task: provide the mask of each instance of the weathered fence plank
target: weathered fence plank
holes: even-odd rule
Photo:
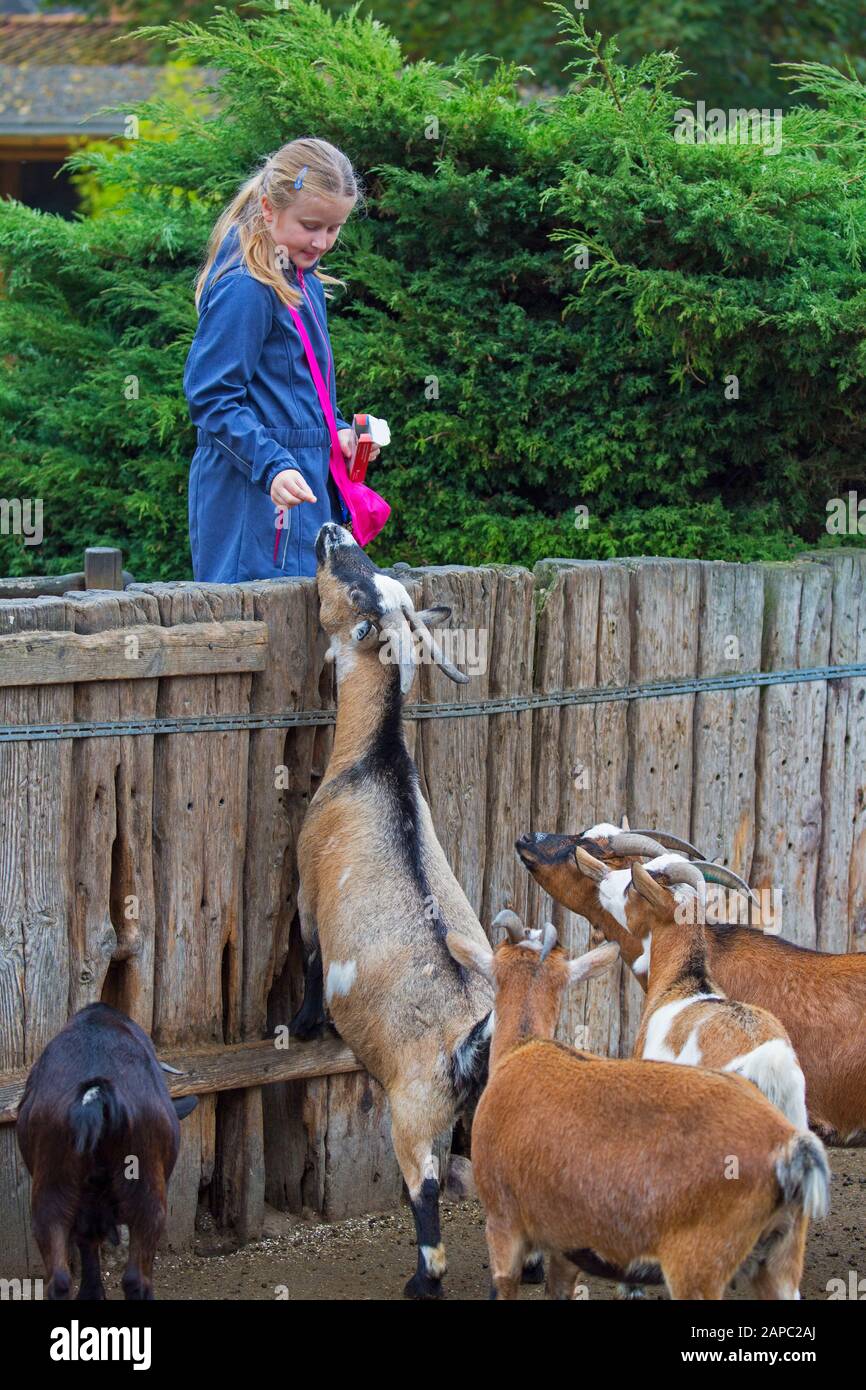
[[[694,695],[639,699],[628,705],[628,810],[631,824],[662,827],[689,839],[691,826]],[[698,662],[698,615],[700,608],[701,562],[691,560],[651,559],[630,562],[631,576],[630,611],[630,681],[634,685],[658,679],[695,676]],[[643,1003],[643,995],[630,973],[623,976],[621,1045],[631,1056]]]
[[[104,997],[149,1029],[152,1017],[154,940],[151,829],[153,739],[120,737],[72,741],[74,807],[69,829],[73,844],[75,890],[70,935],[70,1013]],[[153,717],[156,708],[157,681],[85,681],[76,684],[72,718],[77,722]],[[124,629],[139,624],[144,613],[157,618],[156,603],[152,597],[94,591],[69,597],[77,634],[116,634],[122,642]],[[113,957],[116,962],[110,989],[105,988]]]
[[[866,951],[866,678],[848,678],[827,683],[825,729],[821,778],[822,836],[818,867],[816,899],[818,948],[831,951]],[[861,663],[866,661],[866,551],[820,551],[809,558],[832,569],[832,619],[828,660],[832,664]]]
[[[0,745],[0,1070],[30,1066],[67,1020],[69,993],[69,933],[73,891],[69,835],[72,824],[72,751],[70,743],[20,743]],[[0,1128],[0,1272],[11,1277],[23,1277],[28,1270],[38,1271],[41,1264],[29,1225],[29,1180],[11,1127]],[[73,686],[0,688],[0,723],[15,725],[71,719],[73,708]],[[0,602],[0,631],[37,635],[49,631],[70,631],[74,622],[70,605],[60,598]]]
[[[607,566],[595,562],[545,561],[534,568],[541,609],[538,619],[534,686],[539,693],[627,684],[629,666],[629,576],[625,567]],[[531,828],[574,834],[625,810],[627,757],[626,702],[613,701],[598,705],[541,709],[533,712]],[[615,1007],[617,972],[601,981],[567,992],[557,1036],[574,1045],[617,1049],[619,1010]],[[589,922],[553,900],[532,883],[530,915],[533,924],[552,919],[569,953],[579,954],[590,946]]]
[[[531,777],[532,711],[496,714],[488,720],[487,740],[485,853],[480,920],[486,932],[498,912],[506,906],[526,918],[529,878],[518,859],[514,847],[516,813],[530,805]],[[490,628],[486,641],[489,698],[531,694],[535,625],[533,577],[529,572],[512,566],[495,571]]]
[[[218,1093],[266,1086],[271,1090],[277,1090],[277,1083],[361,1071],[361,1065],[347,1046],[335,1035],[306,1043],[288,1042],[286,1046],[276,1045],[273,1039],[227,1045],[217,1044],[185,1050],[171,1049],[159,1051],[160,1058],[181,1074],[167,1073],[165,1079],[171,1095],[177,1097]],[[14,1122],[16,1108],[20,1101],[29,1067],[21,1067],[12,1071],[0,1073],[0,1125]]]
[[[755,747],[759,708],[758,688],[739,689],[698,693],[695,698],[694,719],[693,785],[691,803],[691,840],[710,859],[717,859],[748,879],[754,844],[755,822]],[[708,561],[701,569],[697,675],[704,676],[760,671],[763,604],[763,579],[759,567]]]
[[[423,787],[430,805],[434,826],[448,862],[476,914],[481,913],[487,845],[487,720],[482,715],[471,717],[421,721],[416,737]],[[475,660],[483,633],[488,641],[492,621],[497,572],[491,568],[471,569],[460,565],[419,570],[422,580],[421,607],[445,604],[453,610],[446,624],[433,630],[447,655],[450,649],[459,659],[462,642],[470,659],[454,661],[457,666],[469,665],[469,683],[456,685],[432,663],[422,663],[412,694],[413,700],[473,703],[488,697],[490,673]]]
[[[154,883],[156,903],[156,946],[154,1038],[158,1046],[238,1040],[241,1011],[242,909],[243,867],[246,838],[248,731],[158,735],[154,741]],[[213,1174],[216,1098],[207,1095],[184,1126],[178,1179],[170,1190],[166,1240],[175,1249],[192,1247],[198,1188],[207,1186]],[[190,585],[133,586],[131,592],[154,592],[163,625],[249,619],[253,598],[244,586]],[[159,683],[158,716],[247,712],[251,678],[248,673],[175,677]]]
[[[815,947],[817,938],[815,903],[818,857],[822,835],[821,774],[827,682],[800,683],[762,687],[756,758],[756,829],[751,881],[757,892],[778,890],[781,894],[781,934],[800,945]],[[820,666],[827,662],[830,645],[832,573],[824,566],[804,563],[762,565],[765,598],[761,666],[766,670]]]
[[[8,634],[0,636],[0,686],[8,687],[58,683],[148,679],[160,676],[210,674],[219,672],[263,670],[267,662],[267,627],[256,622],[184,624],[190,632],[148,624],[125,627],[122,633],[112,630],[77,633],[50,632],[33,634]],[[143,586],[132,586],[128,592],[141,592]]]
[[[250,743],[247,855],[244,872],[244,917],[250,929],[245,933],[242,997],[242,1032],[246,1039],[286,1029],[303,993],[297,925],[290,956],[290,934],[297,915],[298,875],[296,843],[311,797],[317,728],[253,731]],[[319,691],[326,641],[319,625],[315,583],[311,579],[252,585],[256,616],[268,624],[271,659],[266,670],[253,679],[251,707],[255,712],[282,709],[319,708],[328,703]],[[266,1181],[263,1195],[275,1206],[299,1211],[307,1142],[300,1102],[303,1087],[291,1083],[267,1088],[261,1095]]]

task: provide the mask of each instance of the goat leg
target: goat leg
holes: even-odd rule
[[[69,1203],[55,1198],[56,1194],[40,1193],[33,1200],[33,1214],[32,1223],[34,1235],[42,1256],[48,1278],[47,1291],[47,1300],[66,1300],[70,1297],[72,1281],[69,1263],[69,1238],[72,1221],[58,1213]]]
[[[490,1299],[501,1300],[517,1300],[521,1272],[527,1252],[526,1242],[522,1234],[512,1224],[508,1218],[499,1217],[488,1212],[486,1224],[486,1236],[489,1258],[491,1285]]]
[[[432,1151],[432,1137],[424,1133],[425,1117],[419,1110],[415,1101],[406,1102],[399,1094],[389,1093],[392,1115],[392,1136],[396,1157],[408,1189],[415,1225],[418,1254],[416,1272],[403,1288],[408,1298],[429,1300],[443,1297],[442,1278],[446,1270],[446,1259],[441,1237],[439,1209],[439,1182],[437,1164]]]
[[[152,1282],[153,1268],[158,1242],[165,1226],[165,1182],[160,1182],[157,1187],[138,1195],[134,1208],[129,1215],[129,1231],[130,1241],[128,1262],[121,1282],[125,1300],[153,1300],[155,1296]]]
[[[549,1259],[549,1270],[546,1283],[546,1298],[557,1301],[568,1301],[574,1298],[580,1272],[578,1267],[563,1254],[559,1252],[553,1252]]]
[[[290,1021],[289,1034],[304,1041],[319,1035],[326,1024],[324,1005],[323,967],[321,951],[318,942],[304,962],[304,998],[301,1006]]]
[[[77,1301],[100,1301],[106,1299],[106,1294],[102,1279],[100,1260],[100,1243],[97,1237],[77,1237],[77,1244],[81,1261],[81,1283],[77,1297]]]

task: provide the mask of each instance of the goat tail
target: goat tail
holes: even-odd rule
[[[126,1107],[118,1096],[112,1081],[103,1077],[95,1077],[79,1084],[76,1096],[68,1111],[68,1122],[73,1134],[75,1152],[79,1154],[92,1154],[103,1136],[120,1132],[126,1127],[129,1117]]]
[[[830,1203],[830,1172],[824,1146],[816,1135],[808,1131],[801,1131],[792,1136],[782,1148],[777,1151],[775,1170],[784,1201],[801,1208],[810,1219],[820,1219],[828,1214]]]
[[[455,1105],[458,1112],[475,1103],[487,1082],[490,1045],[493,1029],[494,1015],[493,1010],[477,1022],[454,1050],[451,1060],[451,1077],[455,1098]]]

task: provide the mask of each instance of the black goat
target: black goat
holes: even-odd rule
[[[172,1100],[151,1040],[137,1024],[107,1004],[94,1003],[79,1011],[48,1045],[30,1071],[18,1113],[16,1138],[32,1180],[31,1215],[34,1234],[45,1264],[49,1299],[69,1299],[72,1282],[69,1265],[70,1238],[75,1240],[81,1256],[80,1299],[105,1299],[100,1266],[100,1246],[106,1238],[118,1244],[118,1224],[128,1225],[131,1250],[122,1282],[125,1299],[153,1299],[152,1268],[157,1244],[165,1226],[167,1184],[180,1148],[179,1121],[197,1106],[196,1096]]]

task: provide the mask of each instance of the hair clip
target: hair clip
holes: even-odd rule
[[[295,189],[301,189],[303,184],[303,178],[309,166],[305,165],[302,168],[298,176],[294,181],[293,185]]]

